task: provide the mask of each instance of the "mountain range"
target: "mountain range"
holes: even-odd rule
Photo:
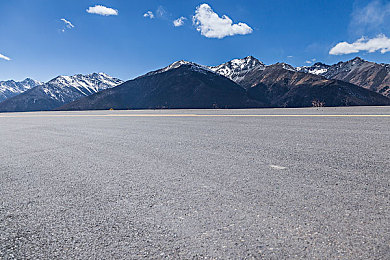
[[[238,108],[283,107],[306,107],[316,105],[329,106],[370,105],[390,105],[389,91],[390,65],[373,63],[357,58],[346,62],[342,62],[332,65],[317,63],[311,66],[300,67],[296,68],[286,63],[278,63],[271,65],[266,65],[251,55],[243,59],[236,59],[217,66],[206,66],[186,61],[178,61],[166,67],[125,82],[102,73],[95,73],[88,75],[60,76],[44,84],[40,84],[26,88],[23,93],[11,97],[0,103],[0,112],[23,111],[58,110],[131,109],[193,108]]]
[[[100,92],[87,98],[80,99],[64,106],[59,110],[73,110],[112,109],[150,109],[173,108],[177,109],[186,108],[238,108],[255,107],[264,106],[259,102],[255,101],[248,98],[244,89],[236,83],[227,78],[216,73],[204,66],[189,62],[183,61],[178,61],[167,67],[126,82],[117,87]]]
[[[94,73],[88,75],[60,76],[57,77],[44,84],[39,85],[27,90],[20,94],[6,100],[0,104],[0,111],[5,112],[45,111],[51,110],[73,101],[93,94],[105,89],[114,87],[124,82],[123,81],[109,76],[103,73]]]
[[[351,106],[381,105],[385,105],[389,104],[390,99],[374,92],[350,83],[338,80],[329,79],[313,74],[297,72],[290,68],[286,68],[286,64],[279,63],[269,66],[261,72],[249,72],[241,83],[242,86],[247,89],[248,96],[252,99],[268,104],[272,107],[307,107],[319,104],[326,106]]]
[[[297,68],[297,71],[305,72],[323,76],[329,79],[336,79],[348,82],[379,93],[390,98],[390,64],[379,64],[372,62],[366,61],[358,57],[353,59],[346,62],[342,62],[332,65],[328,65],[321,63],[315,63],[313,66]]]

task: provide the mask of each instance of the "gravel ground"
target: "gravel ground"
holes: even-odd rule
[[[390,107],[351,108],[235,110],[118,111],[68,112],[48,112],[0,114],[0,259],[140,259],[144,258],[195,259],[390,259],[390,117],[351,117],[343,115],[390,115]],[[254,115],[318,115],[313,117],[274,116],[270,117],[247,117]],[[198,114],[242,116],[190,116]],[[341,117],[319,117],[333,114]]]

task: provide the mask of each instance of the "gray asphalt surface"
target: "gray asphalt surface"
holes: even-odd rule
[[[223,259],[390,259],[390,117],[263,117],[179,116],[184,114],[235,115],[263,114],[274,115],[371,115],[390,114],[390,108],[357,108],[234,110],[126,111],[57,112],[0,114],[0,259],[139,259],[143,258],[196,259],[210,258]]]

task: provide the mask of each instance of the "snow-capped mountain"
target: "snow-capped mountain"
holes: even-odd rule
[[[24,92],[39,85],[41,85],[44,83],[29,78],[25,78],[27,79],[18,82],[13,80],[4,81],[0,81],[0,102]]]
[[[94,74],[85,75],[79,74],[72,76],[59,76],[44,84],[41,88],[43,92],[52,98],[59,101],[67,103],[76,99],[83,96],[88,96],[95,93],[105,89],[114,87],[124,82],[123,81],[109,76],[103,73],[92,73]]]
[[[0,104],[0,111],[28,111],[51,110],[80,98],[93,94],[106,89],[114,87],[124,82],[123,81],[109,76],[103,73],[94,73],[88,75],[60,76],[57,77],[44,84],[40,85],[12,98],[6,100]]]
[[[321,63],[317,63],[312,66],[296,68],[299,71],[323,76],[329,79],[336,79],[352,83],[361,87],[366,88],[386,96],[390,97],[390,64],[379,64],[367,61],[357,57],[353,59],[345,62],[340,62],[333,65],[328,65]]]
[[[209,69],[236,82],[239,83],[245,76],[249,71],[256,70],[260,71],[265,69],[266,65],[255,58],[251,56],[241,59],[235,59],[220,65],[216,66],[209,67]]]

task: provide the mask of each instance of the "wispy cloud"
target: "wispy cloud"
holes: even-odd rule
[[[165,18],[166,17],[168,12],[166,10],[163,6],[159,6],[156,11],[157,16],[161,18]]]
[[[143,16],[146,18],[154,19],[155,17],[152,11],[147,11],[149,12],[146,12]]]
[[[3,59],[8,61],[12,60],[10,58],[4,55],[0,54],[0,59]]]
[[[350,24],[350,31],[355,34],[361,35],[365,35],[373,33],[376,34],[382,32],[388,28],[390,23],[390,3],[387,1],[385,2],[381,0],[372,0],[367,5],[363,6],[354,5],[355,7],[352,14],[352,18]]]
[[[118,10],[111,8],[100,5],[95,5],[94,7],[90,7],[86,10],[88,13],[101,15],[103,16],[118,15]]]
[[[311,64],[315,62],[316,60],[314,57],[313,59],[305,61],[306,64]]]
[[[339,43],[330,50],[329,54],[334,55],[339,55],[357,53],[362,51],[366,51],[370,53],[379,51],[383,54],[390,51],[390,39],[383,34],[381,34],[376,37],[371,39],[363,37],[352,43],[344,42]]]
[[[70,21],[65,19],[66,18],[61,18],[60,20],[64,22],[66,27],[67,28],[71,29],[75,27]]]
[[[249,34],[253,32],[252,28],[246,24],[241,22],[233,25],[233,22],[228,16],[224,15],[221,17],[216,13],[213,10],[208,4],[202,4],[196,8],[195,14],[193,17],[193,22],[199,32],[204,36],[208,38],[216,38],[221,39],[228,36],[240,35],[244,35]]]
[[[182,17],[179,18],[173,21],[173,23],[175,27],[179,27],[184,25],[185,20],[187,20],[187,18],[186,18],[182,16]]]

